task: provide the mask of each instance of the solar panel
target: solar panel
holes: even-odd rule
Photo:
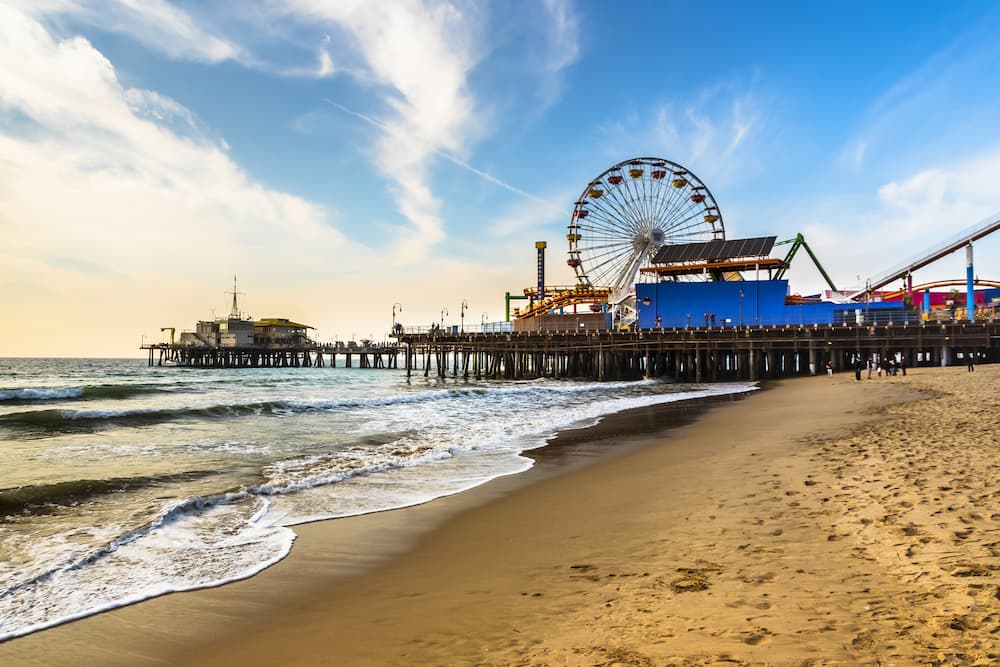
[[[661,247],[653,259],[653,263],[662,264],[711,260],[722,260],[743,257],[752,257],[768,255],[771,251],[777,236],[768,236],[745,239],[719,240],[696,243],[666,245]]]

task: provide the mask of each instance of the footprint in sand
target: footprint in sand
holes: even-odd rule
[[[743,642],[749,645],[757,645],[765,641],[774,634],[766,628],[760,627],[755,627],[753,630],[745,634],[743,638]]]

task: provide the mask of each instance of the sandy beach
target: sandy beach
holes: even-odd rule
[[[598,428],[570,433],[541,451],[534,470],[419,507],[303,526],[290,557],[256,577],[220,588],[170,595],[0,644],[0,664],[77,665],[189,664],[194,665],[318,664],[429,665],[763,665],[888,664],[981,665],[1000,664],[1000,487],[996,484],[1000,447],[996,388],[1000,367],[912,369],[908,375],[857,381],[849,373],[781,381],[744,399],[717,404],[686,425],[650,409],[607,419]]]

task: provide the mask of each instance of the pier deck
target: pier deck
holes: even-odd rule
[[[242,347],[200,346],[160,343],[144,345],[139,349],[148,350],[148,365],[193,367],[198,368],[274,368],[325,367],[329,359],[329,367],[336,367],[338,355],[343,358],[345,367],[352,367],[356,357],[360,368],[396,368],[399,350],[397,345],[358,346],[338,345],[262,346]]]
[[[864,358],[878,354],[882,359],[898,354],[908,367],[964,363],[969,354],[979,363],[995,362],[1000,341],[1000,325],[992,322],[922,323],[869,325],[821,325],[717,327],[640,330],[635,331],[504,333],[405,333],[399,336],[408,375],[421,370],[426,377],[433,368],[439,377],[447,375],[481,378],[527,379],[535,377],[613,379],[644,377],[666,377],[697,382],[708,381],[745,380],[818,373],[828,361],[838,371],[852,368],[856,354]]]
[[[991,363],[1000,358],[1000,322],[935,322],[872,324],[666,328],[634,331],[455,333],[443,331],[399,333],[396,344],[365,347],[318,345],[279,349],[265,348],[188,347],[168,344],[144,345],[150,364],[207,368],[336,367],[338,355],[347,367],[376,368],[397,369],[400,355],[408,377],[416,373],[479,379],[586,378],[601,380],[664,377],[695,382],[745,380],[819,373],[828,361],[836,371],[853,368],[855,356],[899,356],[908,367],[965,364],[971,354],[976,363]]]

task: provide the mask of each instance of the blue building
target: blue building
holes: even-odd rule
[[[640,283],[635,286],[639,329],[697,327],[713,326],[718,327],[874,323],[917,321],[920,317],[914,310],[906,311],[901,302],[844,303],[820,302],[785,303],[788,292],[788,280],[743,280],[690,282],[674,281],[654,283]]]

